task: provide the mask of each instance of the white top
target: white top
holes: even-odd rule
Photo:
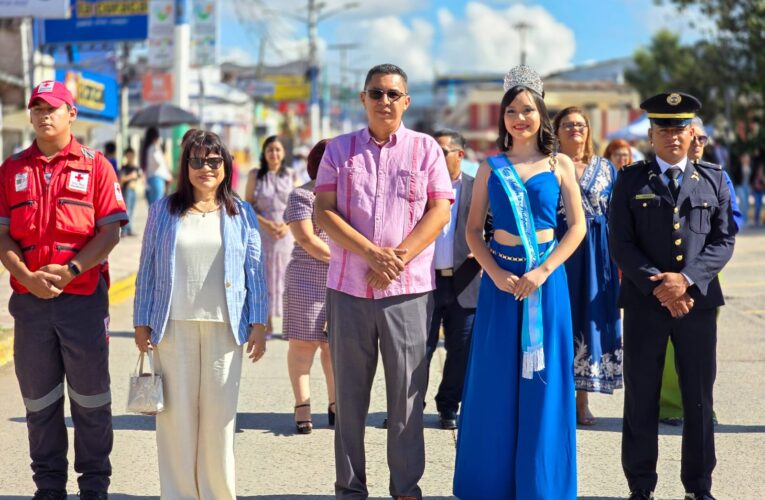
[[[222,240],[221,210],[205,214],[189,210],[180,220],[178,228],[175,251],[174,279],[169,319],[173,320],[196,321],[229,322],[226,308],[224,262],[224,251]]]
[[[168,181],[172,180],[172,175],[166,163],[164,155],[162,151],[158,146],[158,142],[149,146],[147,150],[146,159],[147,163],[146,168],[146,174],[148,178],[156,176]]]
[[[454,267],[454,239],[456,230],[460,195],[461,191],[461,183],[462,173],[452,184],[454,199],[454,203],[452,203],[449,223],[445,225],[435,242],[435,249],[434,253],[435,269],[448,269]]]

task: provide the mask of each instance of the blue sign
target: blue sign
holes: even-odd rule
[[[45,20],[43,28],[43,44],[106,42],[138,40],[146,40],[148,31],[148,8],[149,0],[71,0],[71,18],[66,20]]]
[[[92,118],[110,121],[116,120],[118,113],[118,85],[115,79],[101,74],[84,71],[61,69],[56,71],[55,77],[57,81],[63,82],[73,95],[78,114],[84,118]]]

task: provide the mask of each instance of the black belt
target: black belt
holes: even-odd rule
[[[436,269],[436,275],[442,277],[453,277],[454,275],[454,269],[452,268],[449,268],[445,269]]]

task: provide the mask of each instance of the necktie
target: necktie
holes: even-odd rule
[[[668,186],[674,200],[677,201],[680,185],[678,178],[682,174],[682,170],[678,167],[675,166],[668,169],[666,173],[670,180]]]

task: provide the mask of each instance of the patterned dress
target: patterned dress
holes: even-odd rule
[[[606,159],[595,155],[585,169],[579,181],[587,227],[586,236],[576,251],[565,263],[571,301],[572,319],[575,347],[574,369],[576,390],[611,394],[616,389],[622,388],[622,358],[621,321],[617,302],[619,289],[618,268],[610,256],[608,244],[607,221],[608,205],[616,174],[614,166]],[[564,209],[560,205],[558,217],[558,238],[562,237],[567,228]]]
[[[289,231],[286,236],[279,240],[275,240],[265,231],[261,231],[261,235],[266,279],[269,295],[269,315],[282,317],[282,298],[284,291],[284,281],[286,268],[289,261],[294,239]],[[254,208],[259,215],[273,221],[282,222],[289,195],[294,186],[293,177],[288,171],[283,176],[269,170],[265,177],[257,179],[254,194],[256,202]]]
[[[284,295],[285,314],[283,332],[285,338],[298,340],[327,342],[328,338],[325,332],[326,314],[325,305],[328,264],[314,258],[296,242],[292,252],[292,257],[286,271],[286,285]],[[301,187],[296,189],[290,194],[284,216],[285,223],[311,219],[314,233],[324,242],[328,244],[328,235],[317,225],[313,211],[315,196],[313,192]]]

